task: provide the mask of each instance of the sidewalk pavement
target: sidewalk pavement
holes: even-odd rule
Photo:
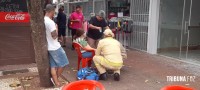
[[[112,76],[110,74],[107,81],[99,81],[105,86],[106,90],[159,90],[163,87],[167,85],[182,85],[195,88],[195,89],[200,90],[200,66],[196,66],[191,64],[182,62],[178,60],[161,56],[157,55],[152,55],[144,52],[133,50],[129,50],[128,53],[128,59],[124,61],[124,66],[121,70],[121,80],[119,81],[114,81]],[[68,46],[64,48],[69,59],[70,63],[66,69],[63,74],[69,81],[76,81],[77,61],[77,56],[75,51],[72,51],[70,45],[68,45]],[[167,76],[175,76],[174,79],[177,76],[184,77],[195,76],[194,80],[196,81],[191,80],[176,82],[171,81],[167,80]]]
[[[159,90],[163,87],[167,85],[182,85],[195,88],[196,90],[200,90],[200,66],[197,66],[179,61],[174,59],[161,56],[148,54],[144,52],[133,50],[129,50],[128,53],[128,59],[124,61],[124,66],[121,70],[121,80],[119,81],[114,81],[112,75],[109,75],[108,80],[106,81],[99,81],[105,86],[106,90]],[[72,43],[68,42],[66,47],[64,47],[70,63],[65,70],[64,69],[63,75],[67,80],[71,82],[76,81],[77,63],[77,56],[75,51],[71,50],[71,44]],[[17,68],[24,69],[22,68],[27,68],[36,67],[35,63],[30,65],[0,66],[0,71],[4,70],[8,70]],[[0,76],[0,83],[4,82],[2,80],[9,79],[27,77],[27,72],[26,75],[20,74],[12,75]],[[173,79],[180,76],[185,78],[186,76],[187,81],[169,81],[169,77],[167,80],[167,76],[172,76],[174,78]],[[34,72],[35,71],[34,69],[32,73],[28,73],[28,76],[38,77],[38,73]],[[26,90],[38,90],[34,88],[30,88],[28,89],[23,89]],[[190,75],[191,77],[195,76],[196,77],[187,79]],[[24,90],[21,88],[19,88],[15,90]],[[56,89],[46,89],[49,90],[58,90]],[[38,83],[38,78],[35,82],[37,81]],[[4,89],[2,90],[6,90],[8,89]],[[2,86],[1,83],[0,87]],[[34,85],[37,86],[39,85]]]

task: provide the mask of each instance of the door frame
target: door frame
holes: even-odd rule
[[[150,0],[150,3],[149,16],[148,32],[147,48],[147,52],[151,54],[157,54],[158,40],[159,23],[160,7],[160,0]]]
[[[189,46],[190,34],[190,29],[189,31],[188,26],[191,26],[191,20],[192,10],[193,4],[193,0],[188,0],[190,1],[189,10],[189,17],[187,17],[189,18],[185,17],[186,13],[186,8],[187,10],[186,5],[186,0],[184,0],[183,11],[182,23],[181,36],[180,46],[179,53],[179,59],[186,59],[187,61],[188,57]],[[183,36],[186,35],[187,35],[186,46],[186,51],[184,55],[183,52],[181,51],[183,51],[182,47],[183,49],[183,39],[184,41]],[[185,58],[181,58],[183,57],[183,54]],[[186,20],[187,19],[189,20]]]

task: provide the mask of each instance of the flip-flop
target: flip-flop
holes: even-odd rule
[[[50,78],[50,79],[54,86],[56,86],[55,81],[54,83],[53,78]]]

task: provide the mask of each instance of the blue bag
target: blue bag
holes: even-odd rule
[[[78,80],[82,80],[86,79],[87,80],[98,80],[99,78],[98,74],[96,72],[93,68],[89,67],[84,67],[86,68],[81,68],[77,73],[77,78]]]

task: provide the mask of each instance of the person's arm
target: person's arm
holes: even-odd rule
[[[80,20],[71,20],[71,22],[80,22]]]
[[[99,56],[100,54],[101,56],[102,44],[101,39],[98,44],[97,48],[95,52],[95,55]]]
[[[123,59],[127,59],[127,55],[126,50],[122,45],[123,44],[120,44],[121,56],[122,54]]]
[[[87,51],[88,49],[88,51],[92,50],[96,50],[94,48],[90,47],[86,40],[82,39],[79,38],[79,39],[74,42],[77,42],[81,45],[83,49]]]
[[[89,28],[94,29],[101,30],[101,27],[98,27],[91,24],[89,24]]]
[[[55,39],[58,37],[58,32],[57,34],[58,28],[57,30],[57,25],[52,21],[51,23],[50,21],[49,27],[51,34],[52,38]]]
[[[110,29],[107,25],[105,28],[106,29]]]
[[[93,48],[88,44],[82,48],[85,50],[90,50],[88,51],[93,50],[95,51],[95,49]]]
[[[56,24],[55,23],[56,29],[57,35],[58,33],[58,25]]]
[[[82,16],[82,20],[81,18],[82,22],[81,21],[82,26],[82,30],[84,28],[84,24],[85,20],[84,22],[84,16]]]
[[[70,17],[71,22],[80,22],[80,20],[76,19],[75,18],[73,12]]]
[[[56,39],[58,37],[57,30],[55,30],[51,32],[51,35],[53,39]]]

